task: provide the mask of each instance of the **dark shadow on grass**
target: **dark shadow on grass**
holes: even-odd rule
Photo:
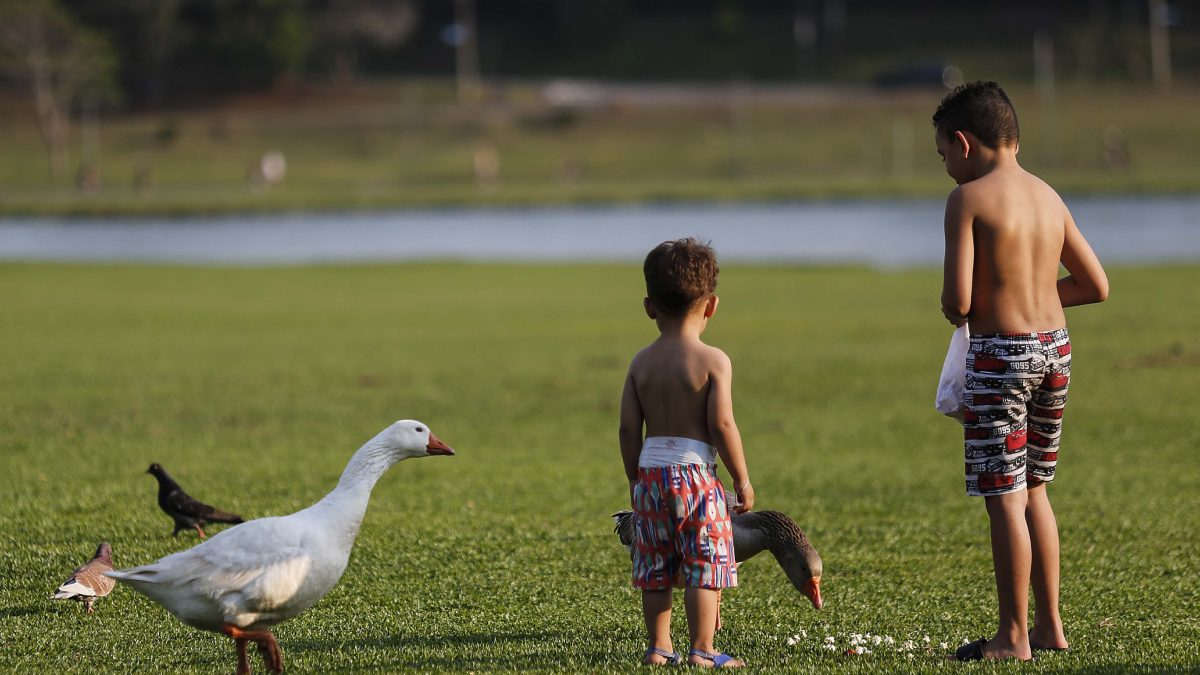
[[[564,634],[553,632],[538,633],[488,633],[427,636],[390,636],[342,641],[330,640],[303,640],[289,643],[280,641],[285,654],[292,653],[367,650],[387,651],[390,658],[383,662],[370,664],[354,663],[355,671],[389,671],[397,669],[409,669],[475,671],[541,669],[566,665],[573,670],[585,671],[591,668],[612,667],[612,651],[599,649],[582,654],[576,649],[571,651],[569,664],[556,660],[554,645],[562,644],[565,638]],[[503,645],[515,653],[494,656],[485,654],[474,656],[472,647],[494,646]],[[460,655],[454,657],[442,656],[430,656],[430,652],[444,655],[448,650]]]
[[[1078,665],[1078,667],[1054,668],[1055,673],[1060,673],[1066,675],[1126,675],[1130,674],[1139,675],[1143,674],[1147,675],[1194,674],[1200,669],[1200,664],[1193,659],[1179,663],[1169,663],[1148,665],[1137,663],[1118,663],[1086,665]]]
[[[42,613],[48,610],[43,607],[24,606],[26,607],[12,607],[0,608],[0,619],[5,619],[36,614]]]
[[[322,640],[302,640],[289,643],[292,649],[298,651],[327,651],[334,647],[375,648],[435,648],[449,646],[474,645],[487,645],[514,642],[544,642],[557,639],[561,636],[556,633],[516,633],[512,634],[492,633],[468,634],[429,636],[384,636],[376,638],[367,638],[344,641]]]

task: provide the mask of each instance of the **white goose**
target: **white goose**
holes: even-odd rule
[[[315,505],[287,516],[256,519],[223,531],[195,547],[164,557],[153,564],[106,573],[160,604],[186,624],[204,630],[222,633],[236,640],[239,674],[250,673],[246,649],[248,640],[255,642],[269,670],[282,673],[282,654],[269,628],[306,610],[331,590],[343,574],[375,483],[394,463],[412,457],[455,454],[421,422],[401,419],[365,443],[349,461],[335,489]]]

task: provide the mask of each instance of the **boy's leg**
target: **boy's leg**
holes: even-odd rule
[[[689,587],[685,591],[685,605],[687,616],[691,650],[712,654],[717,653],[713,644],[718,608],[719,590]],[[713,666],[713,661],[689,654],[688,664],[709,667]],[[739,667],[745,664],[738,659],[724,667]]]
[[[643,611],[647,632],[647,643],[649,648],[656,648],[667,653],[673,653],[673,645],[670,632],[672,597],[672,589],[651,591],[645,589],[642,595]],[[643,660],[643,664],[663,665],[668,663],[667,658],[658,654],[648,652]]]
[[[1031,646],[1038,648],[1064,649],[1068,648],[1059,614],[1060,546],[1056,519],[1048,497],[1047,482],[1054,480],[1059,453],[1063,419],[1071,373],[1071,347],[1066,330],[1049,332],[1042,340],[1047,360],[1046,375],[1032,395],[1028,411],[1031,428],[1027,470],[1029,493],[1026,515],[1032,546],[1032,569],[1031,578],[1035,602],[1034,625],[1030,633]]]
[[[1032,548],[1032,562],[1031,579],[1035,602],[1034,625],[1030,632],[1030,647],[1041,648],[1064,649],[1069,646],[1064,634],[1059,612],[1060,558],[1059,536],[1055,517],[1049,500],[1045,483],[1031,481],[1028,493],[1026,516]]]
[[[1028,594],[1031,564],[1031,547],[1029,530],[1026,521],[1027,489],[1009,493],[985,497],[991,528],[991,540],[999,609],[999,623],[996,635],[984,645],[984,658],[991,659],[1015,657],[1024,660],[1031,658],[1028,631]]]
[[[720,589],[737,585],[737,569],[730,522],[723,487],[716,476],[714,466],[688,465],[685,483],[689,493],[686,503],[693,506],[683,519],[678,541],[681,560],[681,576],[685,585],[685,602],[690,642],[689,664],[712,668],[719,660],[723,667],[743,667],[745,662],[722,655],[714,649],[713,642],[719,618]]]

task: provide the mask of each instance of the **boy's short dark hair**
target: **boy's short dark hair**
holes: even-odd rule
[[[958,86],[943,99],[932,117],[933,124],[937,131],[952,139],[955,131],[970,132],[984,144],[993,149],[1019,141],[1019,127],[1016,112],[1010,100],[1002,88],[994,81],[976,81]]]
[[[690,237],[661,243],[648,253],[643,266],[648,295],[651,301],[660,312],[670,316],[681,316],[698,301],[706,298],[715,292],[719,270],[714,250],[708,245]]]

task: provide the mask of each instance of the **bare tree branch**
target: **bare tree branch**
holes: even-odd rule
[[[111,96],[113,89],[114,55],[106,40],[77,23],[55,0],[0,0],[0,72],[29,84],[33,103],[38,116],[41,133],[46,144],[51,174],[56,177],[65,174],[69,164],[68,141],[71,105],[82,95]]]

